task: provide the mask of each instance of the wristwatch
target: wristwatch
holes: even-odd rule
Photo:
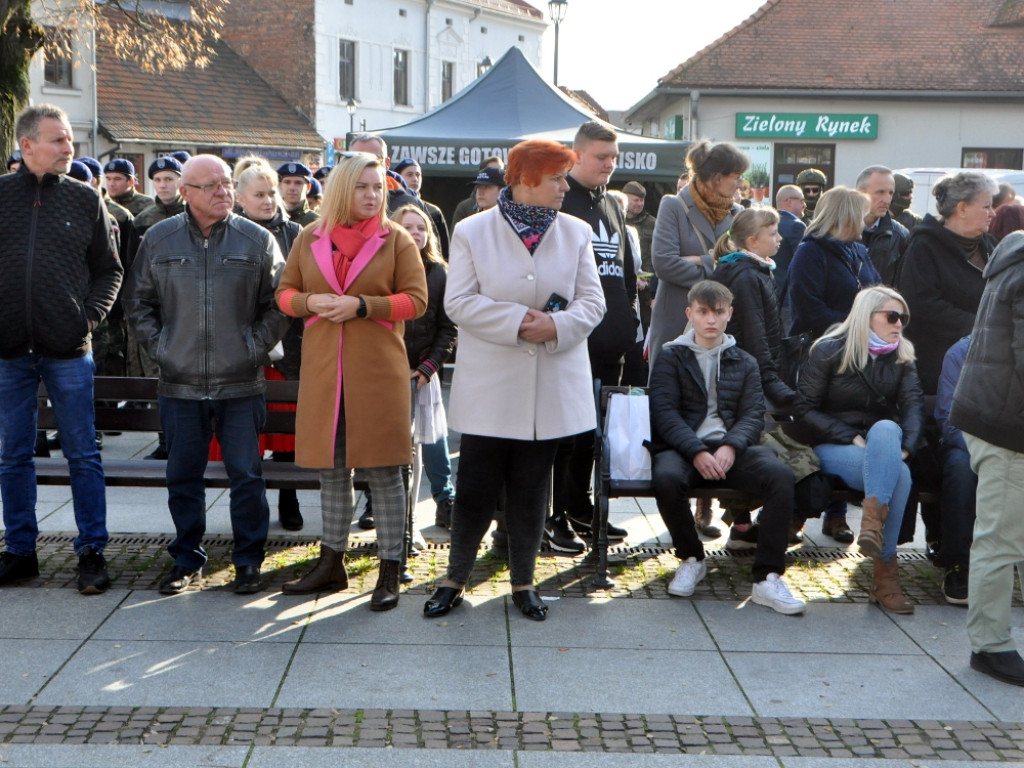
[[[359,305],[356,312],[356,317],[361,318],[367,318],[367,306],[365,300],[361,296],[359,299]]]

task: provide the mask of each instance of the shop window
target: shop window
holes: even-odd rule
[[[964,148],[962,154],[961,167],[985,169],[989,168],[1010,169],[1020,170],[1024,168],[1024,150],[1009,148]]]
[[[836,186],[835,173],[835,144],[802,144],[776,143],[774,150],[774,176],[772,189],[776,190],[782,185],[795,183],[795,179],[798,173],[807,168],[817,168],[825,174],[828,180],[827,188]]]

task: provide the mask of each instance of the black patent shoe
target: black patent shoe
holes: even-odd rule
[[[448,614],[452,608],[456,607],[462,603],[464,598],[464,588],[448,587],[439,587],[435,591],[431,598],[426,601],[423,612],[425,617],[432,618],[440,617]]]
[[[254,594],[262,589],[263,584],[259,566],[251,565],[244,565],[242,566],[236,566],[236,576],[232,585],[233,591],[237,594]]]
[[[536,621],[544,621],[548,612],[548,608],[541,599],[540,594],[535,590],[530,589],[526,590],[518,590],[512,592],[512,601],[527,618]]]

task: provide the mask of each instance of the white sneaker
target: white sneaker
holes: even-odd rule
[[[753,584],[751,598],[754,603],[769,607],[780,613],[790,615],[803,613],[806,608],[806,602],[793,596],[785,584],[776,573],[770,573],[764,581]]]
[[[685,597],[693,595],[697,584],[705,578],[707,571],[704,560],[699,561],[694,557],[690,557],[679,566],[667,590],[671,595]]]

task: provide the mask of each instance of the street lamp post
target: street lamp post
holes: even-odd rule
[[[558,87],[559,36],[560,23],[564,20],[567,10],[568,0],[549,0],[548,4],[550,17],[554,24],[555,37],[554,40],[554,85]]]
[[[349,134],[354,133],[354,117],[357,110],[357,103],[353,97],[350,97],[347,102],[346,108],[350,118],[350,129]]]

